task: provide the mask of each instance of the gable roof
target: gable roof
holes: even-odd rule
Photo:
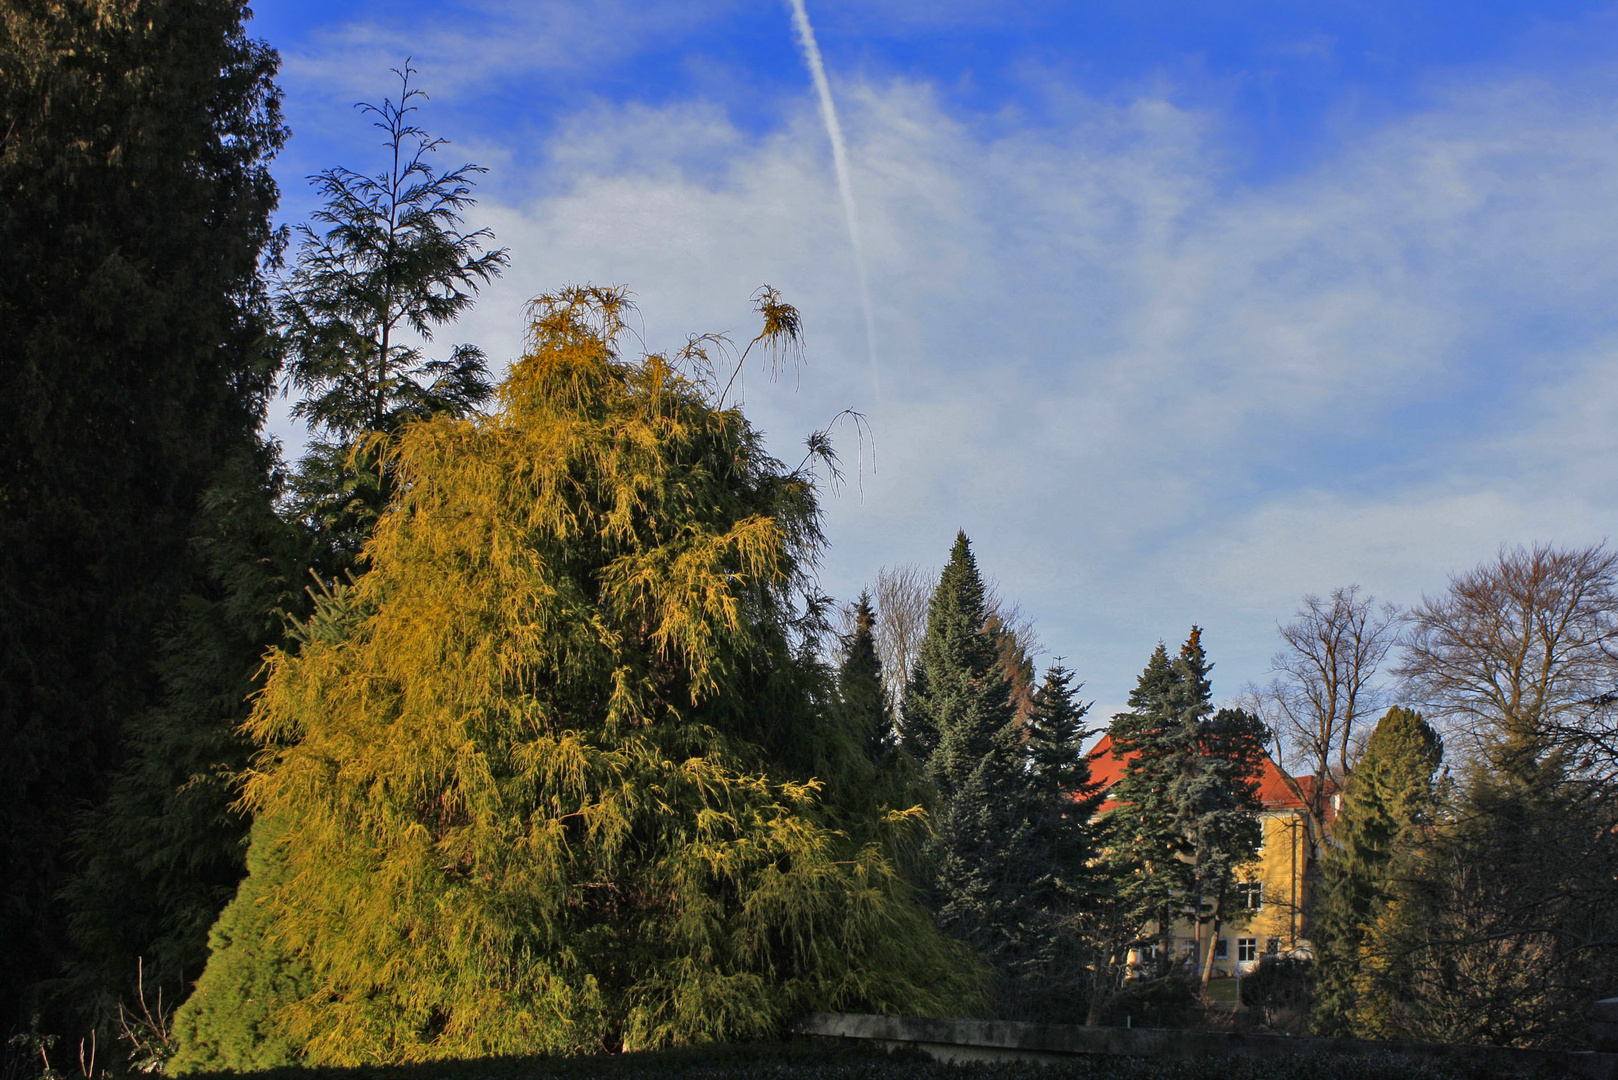
[[[1263,770],[1259,779],[1259,797],[1265,810],[1302,810],[1305,804],[1295,795],[1270,757],[1266,753],[1263,763]],[[1110,734],[1104,734],[1089,754],[1092,779],[1100,784],[1103,791],[1109,789],[1123,778],[1127,762],[1133,753],[1119,755],[1114,749]],[[1295,778],[1305,794],[1312,794],[1317,780],[1313,775]],[[1103,801],[1100,810],[1105,811],[1117,806],[1115,801]],[[1328,803],[1327,818],[1334,816]],[[1333,787],[1328,780],[1328,791]]]

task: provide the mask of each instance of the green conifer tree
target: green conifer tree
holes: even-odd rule
[[[1073,673],[1059,661],[1046,670],[1043,682],[1033,694],[1026,735],[1028,801],[1033,809],[1035,864],[1029,868],[1028,892],[1038,910],[1036,946],[1019,971],[1021,1012],[1030,1019],[1072,1023],[1085,1018],[1090,988],[1089,970],[1096,962],[1090,924],[1105,901],[1106,884],[1097,880],[1101,853],[1095,816],[1104,797],[1091,780],[1090,758],[1083,745],[1093,733],[1083,722],[1089,706],[1078,701]]]
[[[1173,662],[1160,642],[1129,700],[1130,711],[1116,715],[1109,730],[1116,753],[1131,756],[1123,778],[1109,794],[1119,805],[1109,816],[1109,842],[1122,884],[1120,902],[1142,924],[1133,932],[1143,936],[1149,922],[1158,961],[1147,969],[1161,977],[1172,969],[1172,929],[1175,918],[1185,916],[1200,924],[1212,923],[1216,936],[1237,869],[1257,859],[1263,834],[1258,820],[1257,784],[1264,756],[1265,728],[1257,718],[1239,710],[1213,710],[1210,671],[1199,628],[1195,626]]]
[[[1182,796],[1192,850],[1193,897],[1189,906],[1192,917],[1209,929],[1208,940],[1218,941],[1224,922],[1247,916],[1245,910],[1232,911],[1228,904],[1241,872],[1259,859],[1263,841],[1259,789],[1269,731],[1258,717],[1241,709],[1224,708],[1198,726],[1199,755],[1185,781]],[[1213,972],[1211,948],[1202,969],[1201,986],[1205,995]]]
[[[65,1],[0,7],[0,390],[0,941],[0,1028],[27,1021],[32,985],[61,976],[69,954],[67,907],[58,900],[72,868],[72,833],[80,807],[99,804],[126,756],[126,725],[163,695],[162,650],[177,609],[217,586],[195,551],[204,501],[246,458],[261,471],[246,486],[265,482],[256,434],[276,375],[260,261],[274,249],[270,217],[278,197],[268,162],[283,142],[274,50],[247,36],[242,0]]]
[[[939,923],[980,950],[1000,973],[997,1006],[1004,1014],[1017,1009],[1017,972],[1039,948],[1039,900],[1029,887],[1044,865],[1037,843],[1038,817],[1024,763],[1022,737],[995,630],[989,625],[984,586],[965,534],[959,533],[931,602],[927,627],[903,704],[906,746],[920,755],[921,770],[933,793],[935,837],[926,866]]]
[[[816,711],[829,696],[824,671],[801,645],[805,592],[821,538],[813,475],[774,462],[738,408],[719,408],[717,387],[660,356],[621,359],[628,305],[621,291],[583,288],[536,301],[530,352],[513,366],[492,414],[408,425],[388,452],[398,488],[366,551],[370,571],[339,599],[346,614],[293,651],[277,651],[248,726],[267,748],[245,793],[281,858],[264,857],[262,946],[304,964],[309,985],[268,1009],[270,1032],[231,1037],[216,1020],[268,979],[232,958],[240,939],[223,940],[181,1018],[181,1070],[211,1061],[243,1068],[269,1036],[309,1063],[397,1062],[504,1053],[589,1051],[765,1036],[798,1011],[825,1009],[934,1013],[970,1007],[976,978],[913,897],[883,848],[830,827],[822,804],[837,795],[812,772],[842,728]],[[798,320],[784,320],[765,295],[766,328],[791,334]]]
[[[1323,863],[1320,892],[1312,914],[1312,937],[1318,956],[1316,1000],[1312,1024],[1322,1034],[1350,1034],[1359,1029],[1354,1018],[1359,1005],[1363,950],[1391,897],[1396,869],[1411,855],[1417,831],[1435,819],[1437,774],[1444,756],[1441,738],[1418,712],[1395,706],[1377,724],[1344,794]]]
[[[317,433],[293,480],[289,510],[320,538],[320,571],[330,579],[358,571],[357,556],[392,492],[384,439],[409,422],[439,415],[465,416],[492,393],[483,352],[471,344],[454,345],[446,359],[429,358],[407,335],[430,343],[434,333],[470,309],[481,286],[499,275],[509,260],[505,249],[483,250],[493,238],[489,230],[463,231],[462,214],[473,205],[472,186],[482,167],[470,163],[440,175],[430,159],[447,141],[429,136],[412,119],[426,93],[409,85],[414,68],[399,69],[400,99],[356,106],[383,132],[388,161],[375,176],[336,166],[311,178],[326,202],[313,216],[316,226],[301,225],[297,261],[277,300],[293,386],[305,396],[292,411]]]
[[[838,672],[837,689],[841,712],[868,761],[878,767],[886,765],[893,757],[896,747],[896,734],[885,688],[881,661],[877,652],[874,633],[877,617],[868,592],[862,592],[855,609],[853,630],[846,640]]]
[[[1119,902],[1128,913],[1118,925],[1134,944],[1145,944],[1148,923],[1159,940],[1168,934],[1174,915],[1191,891],[1191,843],[1183,828],[1182,781],[1196,752],[1195,729],[1185,724],[1179,707],[1187,701],[1196,704],[1196,695],[1183,692],[1179,686],[1181,675],[1160,641],[1128,698],[1129,710],[1115,715],[1109,728],[1114,754],[1129,758],[1123,776],[1108,794],[1117,805],[1107,816],[1110,873],[1121,882]],[[1160,972],[1167,971],[1167,946],[1163,946]]]

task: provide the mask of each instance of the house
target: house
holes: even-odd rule
[[[1309,864],[1317,845],[1310,841],[1307,808],[1266,754],[1259,786],[1263,840],[1259,860],[1241,872],[1234,910],[1227,908],[1218,939],[1198,947],[1198,928],[1188,920],[1180,920],[1173,929],[1176,954],[1189,962],[1195,956],[1198,966],[1206,962],[1208,946],[1213,947],[1215,975],[1228,976],[1255,969],[1263,953],[1310,956],[1310,945],[1304,937],[1300,916],[1306,904]],[[1123,778],[1128,756],[1115,753],[1110,735],[1104,736],[1090,752],[1092,777],[1105,791]],[[1296,778],[1305,796],[1314,791],[1315,776]],[[1335,793],[1328,802],[1327,827],[1335,810]],[[1202,928],[1203,937],[1212,935],[1211,923]],[[1117,803],[1102,802],[1103,814]],[[1132,954],[1131,963],[1141,959]]]

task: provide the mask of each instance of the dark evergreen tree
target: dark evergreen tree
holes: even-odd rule
[[[1490,756],[1468,763],[1459,797],[1448,806],[1441,790],[1438,822],[1417,828],[1393,849],[1386,895],[1361,944],[1353,1010],[1354,1029],[1372,1037],[1460,1043],[1591,1049],[1590,1006],[1618,982],[1618,806],[1605,782],[1577,774],[1556,749],[1530,765],[1521,742],[1501,742]]]
[[[59,900],[77,809],[101,802],[125,754],[125,724],[163,693],[158,666],[164,627],[209,578],[192,544],[205,494],[245,467],[247,488],[263,485],[265,464],[256,435],[277,369],[265,335],[269,319],[258,266],[273,242],[269,218],[278,197],[266,163],[282,142],[274,52],[243,32],[248,10],[240,0],[134,0],[116,5],[70,0],[62,3],[13,3],[0,10],[0,423],[0,927],[8,960],[0,968],[0,1027],[17,1021],[30,985],[60,974],[67,953],[66,910]]]
[[[1133,944],[1145,945],[1147,932],[1165,938],[1173,918],[1192,890],[1191,869],[1192,844],[1184,829],[1183,784],[1189,761],[1196,756],[1196,730],[1183,722],[1179,706],[1197,698],[1180,690],[1180,673],[1160,641],[1128,699],[1129,710],[1115,715],[1109,728],[1114,754],[1128,760],[1123,776],[1107,795],[1116,805],[1107,818],[1110,875],[1121,882],[1119,901],[1127,913],[1117,925]],[[1158,974],[1167,971],[1167,946],[1162,947]],[[1115,960],[1121,960],[1122,947],[1113,950]]]
[[[1120,931],[1134,935],[1133,945],[1145,945],[1148,933],[1155,941],[1157,961],[1147,969],[1160,978],[1171,973],[1173,921],[1181,916],[1218,929],[1237,869],[1256,860],[1262,839],[1256,790],[1264,755],[1265,730],[1258,718],[1239,710],[1213,710],[1209,662],[1195,626],[1173,662],[1160,642],[1129,699],[1130,711],[1116,715],[1110,728],[1115,753],[1130,758],[1123,778],[1108,794],[1119,805],[1109,814],[1108,831],[1112,872],[1121,882],[1118,901],[1126,915],[1116,922]],[[1125,946],[1110,949],[1115,959]]]
[[[1186,779],[1182,794],[1187,832],[1191,841],[1194,890],[1188,910],[1199,926],[1210,926],[1209,940],[1218,940],[1223,924],[1232,916],[1228,904],[1241,871],[1259,860],[1263,841],[1259,789],[1269,732],[1260,718],[1242,709],[1221,709],[1199,725],[1198,739],[1199,755]],[[1212,974],[1212,949],[1200,977],[1204,994]]]
[[[1091,762],[1083,745],[1094,732],[1084,723],[1089,705],[1076,700],[1080,687],[1073,684],[1074,673],[1058,661],[1047,669],[1042,685],[1033,694],[1024,747],[1028,759],[1027,774],[1032,797],[1043,814],[1039,817],[1041,845],[1049,854],[1042,883],[1051,890],[1052,899],[1065,908],[1081,907],[1093,878],[1092,865],[1098,854],[1093,820],[1103,797],[1091,780]]]
[[[1391,896],[1397,868],[1413,855],[1420,829],[1433,823],[1437,802],[1437,777],[1443,754],[1442,740],[1418,712],[1394,706],[1378,723],[1344,793],[1322,869],[1320,892],[1312,914],[1311,938],[1318,953],[1317,995],[1312,1023],[1318,1033],[1339,1035],[1355,1032],[1363,949]]]
[[[440,175],[429,160],[446,142],[429,136],[411,119],[425,93],[410,86],[409,64],[400,72],[400,99],[358,106],[383,133],[388,160],[374,176],[337,166],[311,179],[327,201],[313,216],[317,227],[301,226],[297,261],[278,299],[292,383],[304,396],[293,411],[318,434],[293,480],[291,511],[308,522],[324,546],[321,570],[331,577],[357,570],[360,551],[391,491],[385,441],[405,423],[438,415],[464,416],[490,397],[484,353],[472,344],[454,345],[446,359],[429,358],[412,339],[430,343],[434,333],[472,307],[479,287],[500,274],[508,260],[506,250],[483,250],[493,235],[487,230],[463,231],[462,215],[471,205],[474,176],[487,170],[471,163]]]
[[[1072,1023],[1085,1018],[1090,986],[1089,971],[1097,961],[1093,944],[1092,922],[1109,899],[1107,883],[1098,880],[1098,861],[1102,853],[1095,817],[1104,796],[1092,781],[1089,757],[1083,745],[1093,733],[1083,722],[1089,706],[1078,701],[1072,673],[1059,661],[1048,668],[1041,686],[1032,695],[1024,746],[1027,758],[1026,779],[1038,862],[1030,868],[1028,891],[1037,908],[1035,948],[1018,971],[1020,1012],[1031,1019]]]
[[[885,688],[881,661],[877,652],[874,631],[878,616],[872,607],[869,592],[862,592],[855,609],[853,629],[845,641],[837,681],[839,711],[854,738],[871,764],[879,768],[888,764],[896,749],[896,734]]]
[[[283,640],[286,615],[303,599],[300,579],[308,554],[306,539],[275,513],[278,484],[264,475],[265,463],[249,458],[235,473],[233,486],[218,485],[208,493],[193,550],[207,576],[193,593],[182,598],[162,634],[162,697],[130,723],[129,758],[113,779],[105,803],[85,813],[75,839],[80,866],[67,889],[76,954],[69,983],[75,1003],[105,1023],[135,986],[138,970],[147,992],[162,991],[166,1002],[182,1001],[206,960],[208,930],[234,893],[243,872],[248,820],[236,805],[251,746],[240,733],[267,649]]]
[[[996,635],[988,620],[983,583],[965,533],[959,533],[930,605],[927,628],[903,703],[905,745],[916,755],[932,792],[935,838],[927,865],[934,905],[940,924],[984,952],[999,974],[998,1009],[1015,1013],[1020,996],[1016,973],[1038,952],[1042,930],[1040,899],[1032,891],[1033,880],[1046,869],[1039,846],[1039,818],[1025,766],[1021,735]]]

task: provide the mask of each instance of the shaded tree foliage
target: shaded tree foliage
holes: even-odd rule
[[[207,494],[192,547],[194,558],[207,575],[194,591],[179,600],[161,636],[161,693],[156,703],[129,721],[128,758],[111,781],[106,801],[84,814],[74,839],[79,863],[65,894],[72,911],[71,933],[76,949],[69,983],[79,1006],[105,1025],[138,978],[171,1001],[181,1001],[206,961],[208,931],[243,877],[248,818],[236,805],[252,746],[238,729],[247,714],[266,650],[283,639],[286,617],[302,599],[299,580],[309,552],[306,537],[275,514],[279,478],[264,475],[268,463],[251,457]]]
[[[69,2],[6,4],[0,35],[0,841],[0,927],[9,959],[0,969],[0,1021],[13,1021],[30,984],[59,973],[67,952],[65,912],[56,895],[65,883],[70,830],[81,805],[99,803],[124,755],[124,726],[162,692],[157,668],[164,623],[210,576],[192,557],[199,507],[222,473],[245,467],[247,487],[263,482],[264,459],[256,435],[276,371],[259,263],[272,246],[271,214],[278,196],[266,164],[283,140],[273,51],[244,34],[245,5],[233,0],[133,0],[116,4]]]
[[[1107,794],[1116,805],[1106,816],[1103,866],[1113,885],[1103,939],[1098,941],[1097,993],[1090,1022],[1095,1022],[1102,999],[1116,987],[1128,950],[1155,944],[1156,961],[1143,966],[1145,977],[1166,978],[1173,972],[1172,929],[1176,917],[1188,917],[1199,929],[1211,923],[1214,937],[1228,915],[1225,905],[1240,869],[1256,860],[1262,838],[1258,817],[1257,785],[1267,733],[1259,719],[1239,709],[1214,710],[1208,662],[1196,626],[1173,661],[1159,642],[1128,701],[1129,711],[1115,715],[1109,729],[1114,754],[1128,759],[1122,778]]]
[[[1362,956],[1355,1024],[1367,1034],[1452,1042],[1589,1049],[1589,1013],[1594,1000],[1610,996],[1618,971],[1618,818],[1613,802],[1567,774],[1552,755],[1526,775],[1519,757],[1510,770],[1470,767],[1461,797],[1394,878],[1392,895],[1368,933]]]
[[[1362,989],[1362,962],[1371,932],[1381,919],[1400,877],[1409,877],[1414,858],[1437,820],[1439,805],[1438,772],[1444,754],[1441,739],[1418,712],[1395,706],[1378,722],[1343,796],[1321,871],[1319,889],[1311,920],[1311,934],[1318,960],[1313,1026],[1322,1034],[1351,1034],[1362,1028],[1355,1018]]]
[[[296,264],[281,289],[277,307],[287,347],[291,385],[304,396],[292,411],[318,434],[293,480],[290,509],[323,538],[322,570],[330,576],[357,570],[358,553],[391,493],[384,438],[408,422],[442,414],[464,417],[491,395],[484,353],[472,344],[456,344],[445,359],[430,358],[419,344],[472,307],[480,286],[499,275],[508,261],[506,249],[483,250],[493,237],[487,229],[464,231],[461,215],[471,207],[474,177],[486,169],[470,163],[440,174],[430,160],[446,141],[428,136],[412,119],[425,92],[410,86],[413,68],[399,69],[400,99],[357,106],[383,134],[387,162],[373,175],[335,166],[310,179],[326,201],[313,217],[316,224],[300,226]]]
[[[885,687],[883,664],[877,650],[875,631],[879,619],[867,593],[862,593],[855,607],[853,630],[844,641],[842,659],[838,669],[837,690],[839,712],[853,737],[871,763],[879,767],[889,762],[895,753],[897,737]]]
[[[1095,807],[1081,742],[1088,736],[1067,670],[1054,668],[1039,692],[1026,695],[1027,720],[1019,712],[1012,676],[1029,663],[1003,619],[997,618],[964,532],[957,538],[930,604],[926,633],[905,695],[901,728],[906,751],[919,761],[934,803],[935,838],[924,864],[939,922],[976,948],[994,965],[997,1015],[1025,1019],[1078,1019],[1084,1007],[1086,955],[1076,922],[1088,896],[1095,846],[1090,826]]]
[[[959,950],[935,931],[879,840],[858,842],[832,824],[850,819],[873,775],[862,751],[827,752],[843,728],[818,708],[831,697],[827,670],[813,660],[811,570],[822,541],[813,474],[772,460],[738,408],[718,408],[717,386],[657,355],[622,359],[627,303],[621,291],[581,288],[535,302],[530,352],[514,365],[491,416],[443,417],[406,427],[388,452],[399,486],[367,549],[370,572],[332,595],[299,652],[278,651],[248,726],[266,748],[246,791],[262,827],[254,841],[279,847],[260,890],[264,941],[307,966],[307,983],[270,1011],[274,1034],[305,1062],[409,1061],[499,1053],[630,1048],[766,1035],[796,1011],[828,1009],[933,1013],[970,1007],[975,984]],[[235,938],[223,941],[182,1013],[180,1070],[249,1062],[266,1033],[242,1033],[227,1021],[266,979],[233,958]],[[920,820],[901,811],[887,825],[901,834]]]
[[[1048,668],[1039,688],[1033,695],[1024,745],[1030,814],[1035,828],[1033,844],[1039,863],[1033,867],[1027,887],[1036,907],[1032,949],[1018,966],[1019,1013],[1029,1019],[1068,1023],[1080,1022],[1087,1016],[1091,968],[1095,961],[1090,924],[1107,898],[1108,884],[1098,879],[1100,848],[1095,817],[1103,797],[1091,777],[1090,759],[1083,746],[1094,732],[1084,723],[1088,705],[1078,701],[1074,675],[1060,660]]]

